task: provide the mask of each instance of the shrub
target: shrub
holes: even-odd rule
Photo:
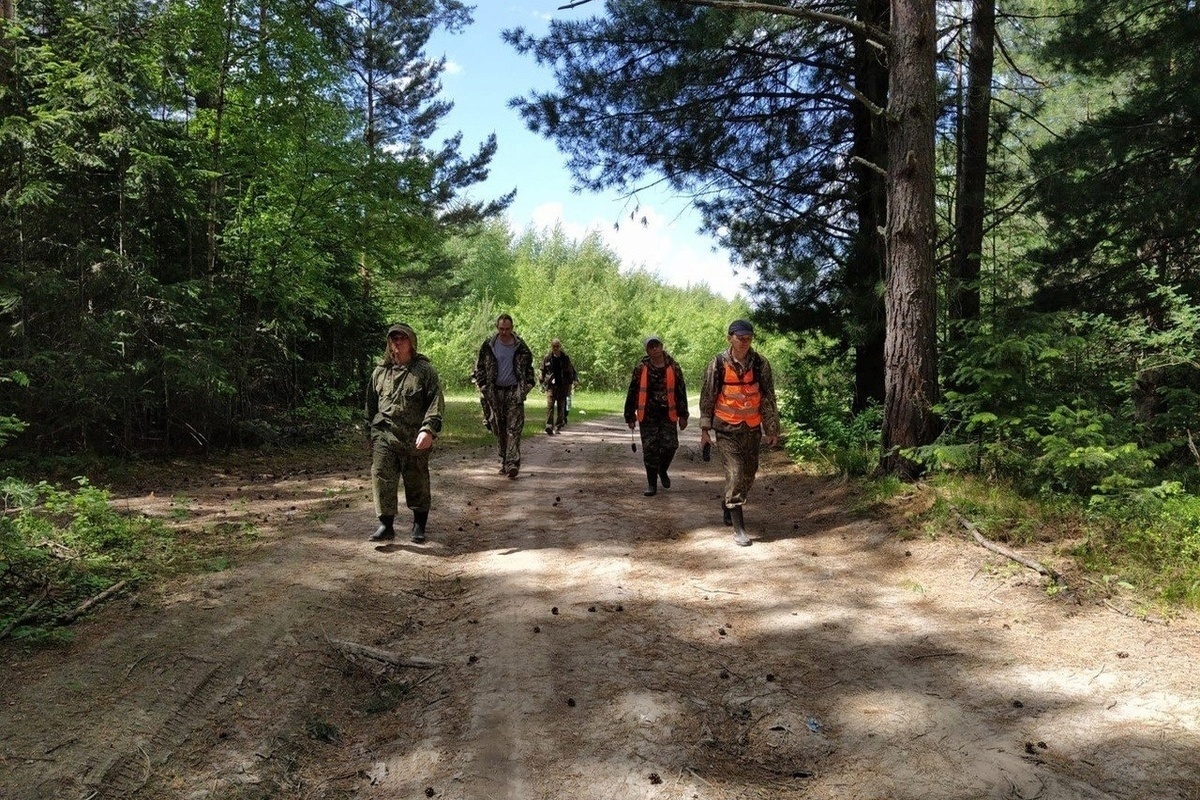
[[[162,559],[171,535],[161,523],[119,513],[110,502],[108,492],[79,477],[75,491],[59,489],[45,482],[30,484],[10,477],[0,483],[0,497],[5,513],[0,516],[0,630],[11,630],[14,637],[35,640],[48,639],[62,614],[77,607],[84,600],[122,580],[138,580],[148,562]]]

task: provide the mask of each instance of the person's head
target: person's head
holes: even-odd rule
[[[731,349],[738,354],[743,354],[749,350],[754,336],[754,329],[751,323],[743,319],[739,319],[730,323],[727,330],[727,336]]]
[[[500,340],[509,345],[514,339],[514,324],[512,316],[504,312],[497,318],[496,327]]]
[[[644,339],[644,347],[647,354],[651,359],[657,362],[662,359],[664,352],[664,346],[662,340],[656,335],[652,335]]]
[[[562,352],[562,342],[556,338],[551,341],[551,350],[553,354],[557,355]]]
[[[406,363],[417,353],[417,339],[414,329],[409,325],[402,323],[398,323],[391,326],[387,331],[388,354],[390,360],[401,363]]]

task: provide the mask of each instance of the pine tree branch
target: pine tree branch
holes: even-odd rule
[[[699,6],[731,11],[758,12],[824,22],[849,30],[864,36],[873,44],[886,50],[890,45],[890,38],[883,32],[874,27],[844,16],[808,9],[737,0],[658,0],[658,2],[666,4]],[[593,0],[573,0],[575,1],[558,7],[558,10],[568,10],[588,4]]]

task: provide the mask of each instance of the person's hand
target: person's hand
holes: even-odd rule
[[[681,417],[679,420],[679,430],[684,430],[687,428],[688,422],[686,417]]]
[[[636,421],[630,421],[627,423],[628,427],[631,431],[635,429],[636,423]]]
[[[780,439],[778,435],[765,436],[768,447],[775,447]]]
[[[427,431],[422,431],[418,433],[415,443],[416,450],[426,450],[431,449],[434,443],[434,436]]]
[[[700,441],[702,446],[711,444],[710,431],[707,429],[702,428]]]

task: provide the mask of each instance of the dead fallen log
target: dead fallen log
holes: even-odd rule
[[[405,657],[383,649],[344,640],[328,639],[329,644],[342,653],[364,657],[395,666],[422,669],[430,669],[442,666],[440,662],[421,656],[415,656]]]
[[[93,606],[105,600],[114,594],[126,587],[128,580],[121,580],[106,589],[93,597],[87,600],[71,611],[63,613],[56,618],[55,622],[59,624],[66,624],[71,622],[83,614]]]
[[[1039,562],[984,537],[977,527],[956,509],[951,508],[960,524],[971,533],[975,540],[983,547],[1033,570],[1051,579],[1060,586],[1065,586],[1066,582],[1057,571],[1044,566]]]

